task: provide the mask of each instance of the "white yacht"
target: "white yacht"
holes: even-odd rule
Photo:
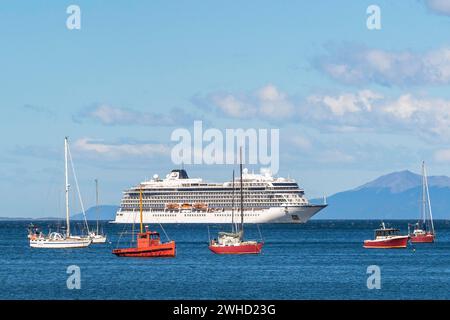
[[[91,238],[87,236],[77,235],[72,235],[70,228],[69,194],[68,165],[68,156],[72,160],[68,144],[68,139],[66,136],[65,141],[65,195],[66,217],[66,230],[65,234],[57,232],[52,232],[46,236],[41,232],[37,232],[37,228],[33,228],[35,232],[30,233],[28,237],[30,241],[30,247],[37,248],[48,248],[52,249],[59,248],[84,248],[89,246],[92,242]],[[83,212],[85,219],[85,224],[89,234],[85,213],[84,215],[84,207]],[[75,179],[76,182],[75,170],[73,170]],[[77,189],[78,189],[78,184],[76,181]],[[73,169],[73,163],[71,168]]]

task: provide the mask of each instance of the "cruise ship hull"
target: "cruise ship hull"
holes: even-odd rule
[[[269,223],[305,223],[313,216],[327,205],[317,205],[309,204],[307,205],[297,206],[275,207],[264,209],[245,210],[244,215],[245,222],[258,224]],[[231,211],[227,210],[215,212],[194,212],[186,210],[168,211],[157,211],[155,210],[150,212],[146,211],[143,212],[143,223],[169,223],[184,224],[188,223],[197,224],[223,224],[231,222]],[[127,211],[117,211],[114,223],[136,223],[139,219],[139,212]],[[235,211],[234,216],[236,221],[240,221],[240,213]]]

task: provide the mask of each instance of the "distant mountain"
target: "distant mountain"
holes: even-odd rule
[[[384,175],[374,180],[354,189],[334,194],[327,199],[328,207],[321,211],[315,218],[322,219],[417,219],[420,214],[419,203],[422,186],[422,176],[409,171],[402,171]],[[437,219],[450,219],[450,178],[445,176],[430,176],[428,180],[433,213],[433,217]],[[313,199],[311,202],[322,203],[321,199]]]
[[[405,191],[413,188],[422,186],[422,176],[407,170],[404,171],[391,173],[380,177],[355,189],[355,190],[359,190],[369,188],[381,188],[379,189],[387,188],[393,193],[397,193]],[[445,176],[430,176],[428,179],[429,187],[450,187],[450,178]]]
[[[97,212],[97,207],[93,207],[89,208],[86,212],[86,216],[88,220],[96,220],[98,215],[100,221],[101,220],[113,220],[115,219],[115,215],[118,209],[118,206],[112,205],[100,205],[102,206],[98,206],[98,214]],[[83,213],[79,213],[72,216],[70,220],[83,220]]]

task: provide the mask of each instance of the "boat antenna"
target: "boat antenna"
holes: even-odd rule
[[[243,198],[243,177],[242,173],[243,169],[242,160],[242,147],[240,147],[240,202],[241,220],[241,231],[243,235],[244,227],[244,217]]]
[[[142,186],[140,186],[139,198],[140,216],[140,233],[143,233],[143,199],[142,190]]]
[[[237,231],[235,227],[234,217],[235,195],[235,172],[233,169],[232,184],[232,232],[235,233],[233,232]]]

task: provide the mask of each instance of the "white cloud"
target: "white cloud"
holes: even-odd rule
[[[311,140],[304,136],[294,135],[296,136],[293,136],[289,137],[288,142],[295,147],[300,149],[304,151],[310,150],[312,146]]]
[[[195,104],[204,106],[206,105],[224,115],[232,118],[241,119],[258,118],[275,121],[287,118],[293,116],[295,112],[295,108],[289,96],[285,93],[280,91],[276,86],[269,84],[253,92],[249,93],[229,94],[231,93],[215,93],[210,95],[204,99],[197,97],[193,101]]]
[[[364,111],[362,110],[371,111],[372,109],[372,102],[375,100],[380,99],[383,97],[376,93],[369,90],[364,90],[356,93],[357,94],[349,93],[345,93],[338,96],[328,96],[330,95],[321,96],[315,95],[308,97],[307,101],[313,104],[322,104],[328,108],[334,115],[338,116],[342,116],[348,113],[354,113]]]
[[[450,83],[450,48],[444,48],[433,50],[423,53],[415,53],[408,51],[388,51],[376,49],[364,48],[357,48],[353,46],[334,50],[326,56],[321,57],[316,60],[316,66],[322,71],[334,79],[345,84],[359,85],[367,83],[375,83],[387,86],[396,85],[445,85]]]
[[[450,162],[450,149],[440,149],[442,150],[437,150],[434,154],[434,159],[438,162]]]
[[[145,125],[156,126],[173,126],[192,123],[194,121],[194,117],[183,110],[178,108],[172,108],[166,113],[143,112],[127,108],[116,107],[105,104],[101,104],[86,108],[74,117],[74,121],[82,121],[87,119],[99,122],[104,125],[123,125],[125,126],[138,125],[147,126]]]
[[[381,95],[371,91],[365,91],[354,94],[347,93],[336,96],[314,96],[308,100],[317,106],[321,106],[330,110],[333,116],[320,119],[335,131],[346,132],[352,132],[371,127],[379,131],[387,130],[393,132],[406,131],[414,131],[420,135],[441,138],[445,140],[450,140],[450,100],[436,98],[422,97],[416,97],[409,93],[402,94],[397,98],[385,98]]]
[[[450,1],[448,0],[425,0],[426,4],[430,10],[431,10],[439,14],[448,15],[450,15]]]
[[[323,151],[319,157],[318,156],[318,161],[324,163],[351,163],[355,161],[355,157],[344,152],[339,150],[326,150],[328,151]]]
[[[410,92],[406,92],[396,97],[390,97],[371,90],[361,90],[354,92],[345,92],[333,95],[329,94],[315,94],[308,96],[302,100],[286,94],[273,85],[267,85],[249,95],[239,94],[234,95],[230,93],[223,95],[217,94],[209,95],[209,99],[202,101],[209,106],[209,111],[215,110],[228,117],[238,119],[252,119],[280,123],[297,123],[323,131],[344,133],[355,132],[384,132],[397,133],[413,132],[417,135],[423,137],[450,141],[450,100],[423,96],[416,96]]]
[[[96,140],[88,138],[82,138],[75,141],[74,147],[77,152],[85,153],[90,155],[107,159],[114,159],[136,157],[153,158],[159,156],[165,156],[170,154],[170,149],[168,146],[161,144],[154,144],[148,143],[134,144],[130,143],[114,144],[106,143],[101,140]]]
[[[229,94],[224,96],[214,96],[212,102],[216,104],[219,109],[226,115],[235,118],[248,118],[254,116],[257,112],[257,108],[250,103],[246,102],[243,100],[233,96]]]

